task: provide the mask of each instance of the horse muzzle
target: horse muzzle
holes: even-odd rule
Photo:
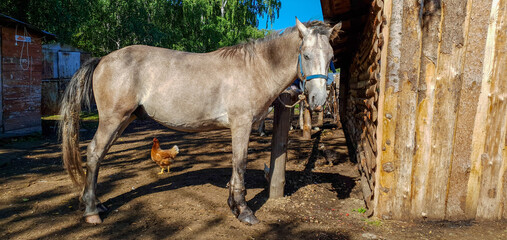
[[[309,103],[310,110],[314,111],[319,112],[323,110],[323,105],[325,104],[326,100],[326,95],[322,94],[319,94],[317,91],[317,94],[309,94],[308,105]]]

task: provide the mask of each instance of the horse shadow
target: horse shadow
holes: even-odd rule
[[[156,193],[174,190],[186,187],[209,184],[222,188],[226,191],[231,172],[231,168],[213,168],[187,172],[160,179],[157,181],[139,187],[109,199],[103,203],[109,209],[101,215],[104,219],[113,211],[130,202],[137,198]],[[312,173],[311,176],[302,171],[286,171],[286,181],[292,183],[285,186],[285,190],[286,196],[290,196],[296,192],[301,188],[310,184],[331,183],[333,188],[336,193],[337,198],[342,199],[348,198],[355,185],[355,179],[353,178],[333,173]],[[264,188],[261,192],[257,193],[254,197],[247,202],[250,208],[255,212],[261,208],[266,202],[269,196],[269,187],[264,177],[264,171],[249,169],[245,175],[245,185],[246,189],[255,189]],[[106,183],[101,183],[101,187],[102,191],[108,191],[109,187],[113,187]],[[182,171],[184,168],[176,167],[171,169],[175,173]]]

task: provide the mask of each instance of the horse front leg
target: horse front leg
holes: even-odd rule
[[[229,184],[229,196],[228,203],[234,215],[242,222],[248,224],[256,224],[260,222],[254,215],[252,210],[248,207],[245,199],[246,191],[244,180],[244,176],[247,164],[247,150],[251,128],[251,124],[236,125],[231,127],[232,139],[232,151],[233,155],[232,160],[232,175]]]

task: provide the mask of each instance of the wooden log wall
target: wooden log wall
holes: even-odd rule
[[[345,126],[353,141],[361,167],[365,200],[376,216],[385,219],[423,219],[446,220],[485,219],[492,220],[507,219],[507,132],[507,82],[505,78],[507,71],[507,0],[427,0],[419,1],[385,0],[383,4],[376,0],[359,50],[350,67],[350,88],[347,99]]]
[[[355,155],[358,162],[361,173],[361,186],[365,202],[369,210],[370,216],[374,208],[373,203],[374,190],[376,183],[375,172],[377,168],[376,164],[377,148],[377,133],[378,115],[377,104],[379,97],[380,67],[380,55],[383,43],[382,29],[384,20],[383,15],[383,0],[376,0],[371,3],[370,13],[367,19],[365,29],[360,39],[362,39],[358,47],[357,53],[353,58],[347,71],[342,69],[342,78],[346,80],[346,85],[340,93],[342,96],[341,112],[342,123],[348,139],[355,151]]]

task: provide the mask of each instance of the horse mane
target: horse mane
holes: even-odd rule
[[[270,34],[263,38],[251,39],[246,42],[231,46],[221,48],[217,50],[221,57],[226,58],[235,56],[241,54],[249,55],[250,57],[254,57],[255,55],[257,45],[267,43],[271,41],[293,33],[298,30],[296,26],[292,26],[280,31],[276,31]],[[314,20],[307,22],[303,23],[304,25],[315,33],[323,35],[328,35],[329,31],[330,25],[321,21]]]

